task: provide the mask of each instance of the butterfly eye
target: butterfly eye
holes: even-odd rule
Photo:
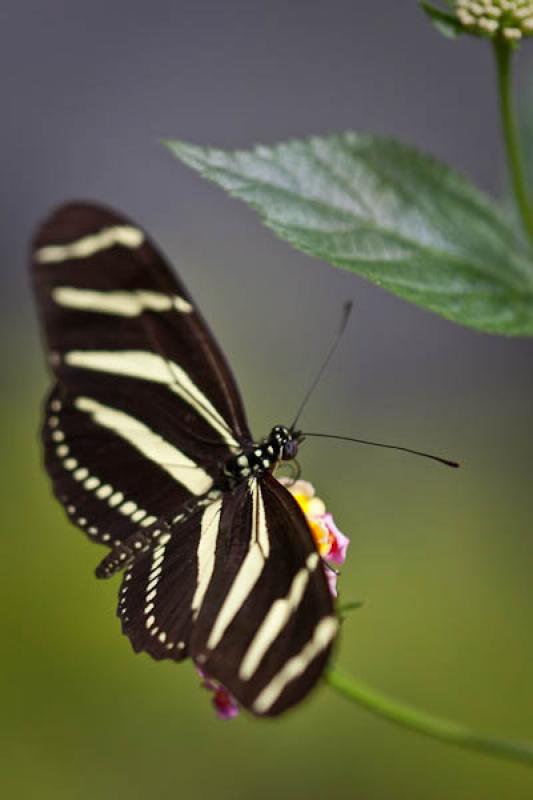
[[[291,460],[295,458],[297,454],[298,450],[298,443],[295,439],[291,439],[285,443],[282,450],[282,460]]]

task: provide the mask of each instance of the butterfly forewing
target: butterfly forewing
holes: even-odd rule
[[[209,674],[216,676],[246,708],[259,715],[277,715],[303,698],[317,681],[330,652],[338,627],[331,596],[320,559],[303,513],[289,492],[271,474],[247,484],[245,511],[230,534],[230,542],[222,538],[217,544],[216,569],[192,634],[191,654]],[[237,567],[235,559],[222,557],[226,550],[233,551],[231,539],[237,531],[246,548]]]
[[[136,650],[144,649],[157,658],[182,658],[184,654],[191,655],[200,668],[228,688],[244,707],[259,715],[277,715],[303,698],[317,681],[328,657],[337,629],[337,622],[322,565],[301,510],[288,492],[272,476],[240,485],[235,491],[209,506],[183,529],[178,528],[170,537],[166,546],[140,560],[125,577],[119,609],[124,629]],[[183,567],[184,537],[195,540],[196,562]]]
[[[124,540],[140,526],[149,526],[154,518],[165,515],[209,490],[220,463],[250,436],[237,387],[222,353],[183,286],[142,231],[120,215],[97,206],[73,203],[58,210],[41,228],[34,241],[32,272],[40,314],[44,323],[50,363],[58,382],[47,407],[44,434],[47,468],[52,477],[57,495],[68,509],[73,520],[99,541]]]

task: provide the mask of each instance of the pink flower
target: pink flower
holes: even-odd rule
[[[347,554],[347,549],[350,542],[349,538],[338,529],[330,513],[326,513],[323,518],[323,521],[332,539],[332,544],[331,549],[327,556],[328,560],[338,565],[342,565],[345,562]]]
[[[197,665],[195,665],[198,673],[202,679],[202,687],[213,693],[212,698],[212,703],[218,718],[222,720],[227,720],[235,718],[240,713],[240,708],[236,700],[231,694],[223,685],[211,678]]]
[[[238,715],[240,711],[240,708],[237,702],[226,688],[220,685],[215,691],[212,700],[216,713],[219,719],[224,720],[232,719]]]
[[[303,480],[298,480],[292,483],[287,479],[281,478],[280,482],[284,485],[297,501],[305,515],[318,551],[324,561],[324,568],[329,587],[333,596],[337,597],[337,583],[338,573],[328,565],[328,561],[341,566],[346,558],[349,538],[340,531],[334,522],[332,514],[326,511],[325,505],[322,500],[318,497],[312,484]]]

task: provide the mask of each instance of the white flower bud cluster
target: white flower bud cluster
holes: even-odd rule
[[[533,0],[456,0],[456,13],[459,20],[470,32],[485,36],[494,37],[500,35],[510,42],[519,42],[523,36],[533,35]]]

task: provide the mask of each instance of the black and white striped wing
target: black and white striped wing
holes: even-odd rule
[[[73,520],[95,540],[108,543],[123,541],[139,529],[149,529],[159,518],[175,514],[186,501],[203,495],[210,489],[217,466],[250,437],[239,392],[225,359],[183,285],[140,229],[121,216],[101,207],[82,203],[63,206],[40,228],[35,239],[32,257],[32,278],[56,384],[48,400],[44,427],[45,459],[56,493]]]
[[[167,535],[162,545],[138,560],[125,574],[119,608],[123,629],[131,640],[135,650],[145,650],[157,658],[181,659],[189,655],[206,674],[222,683],[244,707],[259,715],[277,715],[302,699],[314,685],[322,672],[338,629],[333,603],[321,562],[303,513],[288,491],[269,475],[240,486]],[[195,542],[195,560],[191,563],[185,540]]]

